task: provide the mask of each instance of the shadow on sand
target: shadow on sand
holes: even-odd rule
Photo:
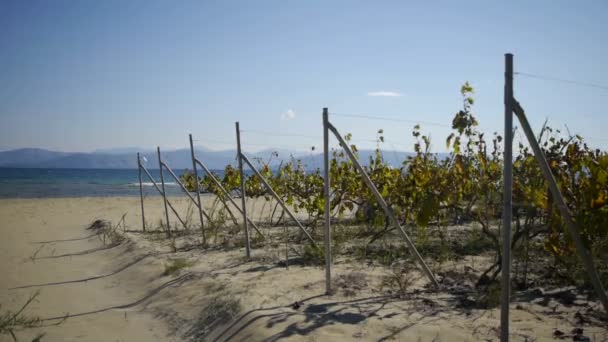
[[[288,325],[279,332],[264,339],[268,341],[276,341],[296,335],[305,336],[320,328],[335,324],[345,324],[356,325],[373,317],[380,319],[393,317],[404,313],[403,311],[390,313],[382,317],[377,313],[390,303],[404,300],[393,296],[377,296],[346,301],[339,301],[305,305],[311,300],[324,297],[323,295],[317,295],[289,305],[262,308],[249,311],[242,315],[215,337],[213,341],[228,341],[232,339],[256,322],[263,319],[267,320],[266,327],[271,328],[278,324],[285,323],[291,318],[297,316],[302,316],[302,319]],[[426,317],[436,315],[436,311],[432,311],[415,322],[411,322],[391,334],[379,339],[384,340],[389,339],[421,321]]]
[[[159,286],[149,291],[141,298],[135,301],[126,304],[118,305],[100,309],[84,312],[73,314],[68,314],[61,316],[52,317],[40,319],[43,322],[61,320],[65,320],[65,319],[83,316],[101,313],[106,311],[122,309],[126,309],[134,307],[144,302],[152,297],[156,295],[164,289],[174,286],[179,286],[197,277],[194,273],[185,273],[185,274],[166,282]]]
[[[9,290],[23,289],[35,287],[41,287],[58,285],[74,283],[85,282],[112,276],[117,274],[140,262],[145,259],[151,256],[156,256],[159,254],[147,254],[139,257],[127,264],[114,271],[107,274],[89,277],[80,279],[64,281],[57,282],[53,282],[38,284],[26,285],[10,288]]]
[[[80,256],[89,254],[101,251],[112,249],[121,245],[121,243],[114,243],[116,244],[112,244],[104,246],[94,248],[78,252],[69,253],[57,255],[38,257],[34,258],[37,260],[46,259],[55,259],[65,257]]]
[[[88,236],[77,238],[61,239],[57,240],[39,241],[29,242],[32,244],[43,244],[52,243],[65,242],[78,241],[87,240],[98,236],[99,234],[100,233],[95,233]]]

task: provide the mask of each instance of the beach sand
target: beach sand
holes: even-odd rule
[[[139,299],[149,289],[153,288],[156,282],[148,284],[146,280],[156,271],[154,265],[141,263],[142,268],[132,267],[126,272],[90,281],[12,289],[18,287],[78,280],[109,273],[132,259],[125,246],[96,251],[104,246],[97,236],[86,238],[92,234],[84,228],[96,217],[116,214],[125,203],[133,203],[132,199],[96,198],[78,198],[74,199],[20,199],[0,201],[0,301],[3,309],[15,309],[24,303],[31,294],[40,291],[37,301],[27,308],[26,313],[46,318],[85,313],[79,317],[70,318],[58,326],[52,326],[18,332],[19,340],[30,341],[38,332],[46,332],[41,341],[166,341],[168,334],[166,325],[137,306],[120,309],[105,309],[131,303]],[[46,325],[57,323],[58,319],[42,323]],[[8,341],[11,336],[0,336]],[[100,310],[96,313],[86,313]]]
[[[34,293],[40,291],[38,298],[24,313],[46,319],[42,327],[17,331],[18,340],[28,341],[43,332],[42,341],[179,341],[184,340],[285,341],[473,341],[498,339],[499,310],[460,309],[454,302],[456,298],[446,293],[428,291],[423,285],[427,282],[418,274],[406,296],[396,297],[381,285],[390,270],[341,258],[337,259],[333,268],[335,295],[325,296],[324,267],[292,265],[287,268],[281,262],[285,253],[281,245],[252,249],[253,260],[247,262],[243,247],[223,244],[226,248],[197,249],[199,233],[177,239],[178,252],[173,253],[171,244],[160,235],[142,234],[139,198],[11,199],[0,200],[0,310],[16,309]],[[547,303],[515,301],[511,304],[511,332],[513,341],[551,341],[556,329],[569,334],[574,327],[584,327],[584,335],[595,341],[607,341],[608,333],[602,324],[592,320],[583,324],[577,323],[576,313],[585,309],[601,310],[597,303],[589,303],[576,298],[581,305],[563,305],[552,299]],[[117,246],[107,246],[86,227],[97,218],[117,223],[125,213],[126,240]],[[164,217],[163,206],[159,196],[146,199],[146,215],[149,228],[155,226]],[[171,275],[163,273],[177,258],[187,266]],[[188,205],[186,198],[172,200],[179,212],[186,213]],[[263,216],[262,203],[250,202],[254,218]],[[212,198],[205,197],[206,207],[210,209]],[[11,336],[3,335],[0,339],[11,341]],[[58,318],[69,315],[63,322]]]

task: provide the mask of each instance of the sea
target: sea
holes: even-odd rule
[[[135,196],[139,196],[139,182],[137,169],[54,169],[32,168],[0,168],[0,198],[49,198],[74,197]],[[167,171],[163,171],[167,196],[179,195],[183,191]],[[151,180],[142,171],[142,182],[145,196],[161,196],[155,188]],[[160,174],[158,169],[150,169],[150,173],[160,188]],[[185,170],[173,169],[174,173],[179,177]],[[223,171],[212,171],[221,177]]]

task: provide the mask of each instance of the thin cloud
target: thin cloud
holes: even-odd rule
[[[296,115],[295,111],[291,110],[293,109],[288,109],[287,111],[281,114],[281,120],[287,121],[295,119]]]
[[[374,92],[369,92],[368,91],[367,96],[378,97],[401,97],[402,95],[401,93],[392,91],[372,91]]]

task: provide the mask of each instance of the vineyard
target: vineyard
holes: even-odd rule
[[[474,90],[467,82],[461,89],[463,104],[452,120],[452,132],[442,142],[449,150],[449,157],[442,158],[431,152],[431,139],[418,124],[411,133],[416,140],[413,149],[415,155],[406,158],[400,166],[388,165],[383,156],[384,130],[378,130],[375,155],[363,162],[365,170],[399,222],[411,237],[421,255],[426,259],[445,286],[467,283],[479,300],[475,305],[489,307],[498,305],[500,285],[497,279],[501,271],[502,241],[501,237],[503,185],[503,137],[496,133],[489,136],[480,131],[474,111]],[[512,284],[515,292],[537,287],[574,285],[590,296],[594,296],[587,272],[583,268],[573,242],[529,146],[520,142],[514,149],[513,172],[513,230],[511,246],[514,269]],[[332,257],[381,265],[391,268],[398,277],[394,280],[403,285],[405,275],[414,265],[409,251],[397,237],[395,229],[351,162],[341,150],[332,150],[330,162],[330,211],[332,223]],[[608,153],[590,148],[582,137],[569,135],[545,125],[537,137],[575,222],[579,226],[584,245],[590,251],[603,283],[608,283],[608,204]],[[282,162],[278,168],[270,167],[271,158],[279,158],[277,153],[264,160],[257,159],[260,172],[281,199],[297,213],[315,241],[323,241],[324,233],[322,228],[325,213],[324,180],[321,168],[312,169],[296,158]],[[258,225],[268,227],[268,240],[264,242],[260,235],[251,235],[255,246],[273,245],[287,240],[298,253],[302,262],[323,265],[325,257],[323,249],[310,244],[302,232],[285,235],[283,227],[292,224],[257,176],[252,175],[245,178],[245,198],[264,200],[267,215],[258,219]],[[234,197],[242,197],[240,171],[229,164],[220,180],[221,184]],[[199,191],[216,195],[218,202],[227,202],[227,196],[208,175],[199,177]],[[235,241],[242,241],[242,230],[232,228],[219,239],[217,229],[208,242],[212,244],[225,240],[228,233]],[[196,191],[196,180],[191,172],[186,171],[180,178],[190,191]],[[225,226],[235,215],[222,209],[215,213]],[[355,155],[358,149],[349,133],[343,137]],[[457,260],[471,262],[463,268],[451,267]],[[212,221],[207,228],[208,237],[214,225]],[[480,255],[483,261],[474,264]]]
[[[129,292],[121,304],[99,309],[41,317],[22,314],[26,307],[37,300],[38,291],[19,309],[0,315],[0,334],[15,336],[17,328],[40,329],[78,317],[132,308],[144,302],[147,312],[167,319],[169,334],[189,341],[259,340],[280,340],[291,337],[328,340],[338,337],[383,341],[416,336],[421,340],[520,340],[571,339],[575,341],[606,340],[608,263],[608,151],[594,148],[581,136],[550,127],[547,121],[534,133],[519,102],[512,95],[512,55],[506,54],[505,83],[505,134],[482,132],[475,108],[475,89],[467,82],[460,87],[461,102],[450,122],[444,124],[373,116],[335,113],[323,108],[323,146],[298,155],[278,151],[253,154],[242,152],[241,132],[252,133],[236,124],[236,158],[221,170],[211,171],[195,152],[193,135],[189,135],[191,169],[175,173],[157,146],[159,183],[144,164],[149,160],[137,153],[140,198],[68,199],[60,204],[68,214],[77,206],[86,217],[101,207],[113,220],[96,218],[88,225],[86,237],[55,236],[51,230],[39,244],[29,259],[33,262],[70,257],[88,274],[76,279],[13,285],[12,290],[100,281],[91,291],[95,296],[123,280]],[[360,146],[364,140],[333,124],[338,116],[411,123],[402,133],[414,143],[403,152],[395,151],[391,136],[379,126],[369,131],[375,135],[373,151]],[[91,260],[107,250],[110,259],[123,266],[91,276]],[[440,125],[447,128],[443,137],[432,139],[426,125]],[[25,211],[3,210],[16,223],[32,210],[27,206]],[[261,132],[269,136],[307,137],[301,133]],[[144,189],[144,176],[149,182],[160,196],[150,197]],[[63,214],[55,216],[57,230],[64,226]],[[179,198],[168,192],[173,185],[185,195]],[[135,289],[146,294],[133,302],[131,291]],[[141,220],[141,229],[132,227],[131,215]],[[83,251],[68,246],[81,243]],[[330,136],[339,143],[330,148]],[[514,114],[521,124],[514,128]],[[436,153],[438,145],[448,153]],[[56,253],[56,245],[66,251]]]
[[[608,341],[608,113],[608,1],[355,1],[38,1],[0,0],[0,73],[0,312],[0,341],[131,341],[172,342],[285,341],[329,342]]]

